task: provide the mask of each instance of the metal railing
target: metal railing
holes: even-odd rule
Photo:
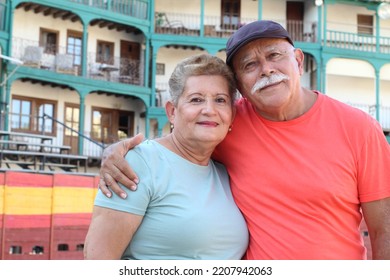
[[[77,145],[76,151],[78,148],[78,141],[83,141],[83,151],[80,152],[70,151],[71,154],[78,154],[92,158],[101,158],[103,149],[106,147],[106,144],[95,140],[91,138],[91,134],[88,130],[82,133],[60,121],[44,113],[43,115],[22,115],[9,113],[9,126],[11,131],[22,132],[26,133],[47,135],[53,137],[52,144],[58,146],[72,146],[72,143],[65,142],[65,137],[70,136],[74,137]],[[38,143],[40,139],[32,140],[30,138],[31,143]],[[5,121],[5,114],[1,114],[1,121]]]
[[[196,36],[200,36],[200,31],[201,27],[200,20],[200,16],[196,14],[173,13],[162,11],[155,11],[155,32],[161,34],[170,34]],[[244,25],[256,21],[256,18],[243,18],[243,17],[227,19],[223,20],[220,16],[206,16],[203,17],[204,22],[203,31],[205,37],[229,38],[237,29]],[[311,22],[292,20],[286,21],[279,21],[280,23],[285,25],[291,36],[294,41],[313,42],[317,40],[317,22]]]
[[[328,30],[325,44],[327,47],[331,47],[352,50],[356,51],[371,52],[377,53],[390,54],[390,37],[379,37],[379,41],[377,45],[377,40],[374,35],[358,34],[356,33]]]
[[[68,1],[77,3],[89,6],[96,8],[102,9],[121,14],[138,18],[144,20],[148,18],[148,10],[149,0],[66,0]]]
[[[66,129],[71,131],[71,134],[76,134],[84,140],[86,140],[83,144],[85,145],[84,150],[81,154],[82,155],[97,157],[101,157],[103,151],[105,147],[106,146],[102,143],[96,141],[74,129],[73,128],[68,126],[62,122],[44,113],[42,117],[43,119],[42,126],[44,129],[45,125],[46,119],[50,119],[53,123],[59,124],[62,129],[57,129],[57,131],[61,130],[63,131]],[[100,147],[100,152],[99,150]]]
[[[161,34],[174,34],[181,35],[200,36],[200,28],[201,30],[200,17],[198,14],[177,13],[173,13],[162,11],[155,11],[155,32]],[[235,24],[233,23],[221,23],[221,17],[217,16],[204,16],[204,36],[211,37],[227,38],[242,25],[255,21],[257,19],[251,18],[240,18],[240,22]]]
[[[384,131],[390,131],[390,106],[386,106],[380,105],[379,108],[379,122]],[[359,109],[369,114],[373,117],[376,118],[377,112],[377,106],[374,104],[366,104],[360,103],[346,102],[346,104]]]
[[[73,75],[77,76],[81,75],[81,57],[76,55],[67,53],[67,47],[48,45],[40,45],[38,41],[34,41],[21,38],[13,37],[13,43],[12,56],[24,62],[23,66],[33,67],[63,74]],[[92,79],[138,85],[143,85],[144,78],[143,71],[144,67],[139,60],[117,57],[99,57],[96,53],[90,52],[87,58],[87,77]]]

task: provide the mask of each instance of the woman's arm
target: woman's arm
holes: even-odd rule
[[[84,249],[84,259],[94,260],[98,260],[120,259],[123,253],[132,239],[135,232],[138,228],[143,218],[143,216],[96,206],[94,208],[91,223],[86,237]]]

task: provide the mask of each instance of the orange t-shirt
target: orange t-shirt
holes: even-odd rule
[[[237,112],[232,130],[216,150],[213,158],[223,163],[227,168],[230,176],[232,192],[236,202],[246,219],[250,233],[250,240],[246,259],[366,259],[366,250],[359,229],[361,221],[360,203],[390,197],[390,148],[377,121],[364,112],[346,105],[317,92],[318,98],[313,107],[305,114],[294,120],[282,122],[273,122],[260,117],[246,99],[240,99],[237,104]]]

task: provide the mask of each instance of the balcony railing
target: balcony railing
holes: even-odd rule
[[[107,10],[113,12],[146,20],[148,17],[148,10],[149,0],[66,0],[68,1],[77,3],[89,6],[96,8]]]
[[[196,14],[183,14],[164,12],[155,12],[155,32],[161,34],[172,34],[181,35],[200,36],[200,16]],[[221,24],[221,17],[211,16],[204,16],[204,36],[209,37],[220,37],[227,38],[242,25],[255,21],[257,19],[247,18],[241,18],[240,22],[235,24],[231,23],[227,24]]]
[[[52,45],[39,45],[38,41],[34,41],[18,38],[13,38],[13,51],[12,56],[23,61],[25,67],[26,66],[64,74],[79,76],[81,75],[81,56],[73,54],[68,54],[66,48]],[[134,60],[126,58],[116,57],[100,57],[95,53],[89,53],[87,59],[87,77],[92,79],[136,85],[143,85],[143,71],[144,67],[139,60]]]
[[[384,131],[390,131],[390,107],[381,105],[380,107],[379,105],[379,122]],[[376,118],[377,112],[377,105],[347,102],[348,105],[352,106],[361,110],[369,114],[373,117]]]
[[[183,14],[158,11],[159,12],[155,12],[155,32],[161,34],[187,35],[188,36],[200,36],[200,17],[196,14]],[[228,38],[238,29],[242,26],[257,20],[254,18],[239,18],[238,22],[236,18],[222,20],[222,18],[218,16],[205,16],[203,29],[205,37]],[[290,33],[292,38],[295,41],[310,42],[315,42],[317,38],[317,25],[315,22],[293,21],[287,21],[286,27]]]
[[[376,52],[386,54],[390,54],[390,37],[379,37],[378,45],[375,35],[364,35],[355,33],[338,31],[328,30],[326,40],[326,46],[331,47],[352,50],[356,51],[371,52]]]

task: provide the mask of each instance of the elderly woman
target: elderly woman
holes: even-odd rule
[[[86,238],[84,254],[86,259],[241,259],[246,250],[248,242],[248,233],[245,221],[236,205],[231,195],[228,175],[224,167],[210,158],[214,149],[225,137],[230,130],[234,115],[234,102],[236,90],[233,74],[225,63],[220,59],[210,55],[202,54],[185,59],[177,65],[169,81],[171,100],[166,105],[166,113],[173,129],[171,133],[165,137],[146,141],[129,152],[126,157],[142,180],[137,191],[128,196],[126,200],[116,197],[108,198],[99,191],[96,198],[91,224]]]

